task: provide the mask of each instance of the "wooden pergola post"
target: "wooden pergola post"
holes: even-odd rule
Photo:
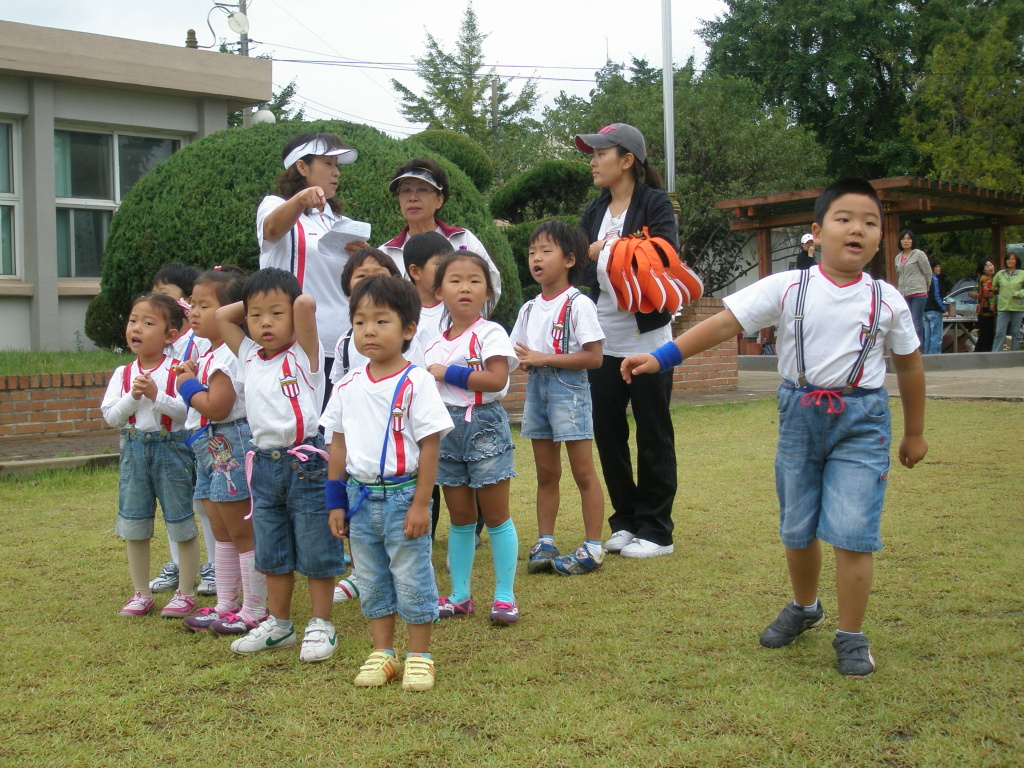
[[[757,229],[758,271],[759,279],[764,278],[772,273],[771,257],[771,227],[761,227]]]

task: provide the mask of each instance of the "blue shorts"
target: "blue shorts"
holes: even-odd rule
[[[245,454],[251,447],[252,434],[245,418],[229,422],[211,423],[192,445],[197,465],[197,480],[194,495],[195,499],[208,499],[214,502],[229,502],[248,499],[250,494],[245,477]]]
[[[589,378],[586,370],[571,370],[545,366],[531,368],[527,386],[521,433],[524,438],[551,440],[555,442],[563,442],[593,439],[593,422]]]
[[[471,421],[466,421],[467,407],[447,406],[455,428],[442,438],[436,483],[440,486],[468,486],[476,488],[497,483],[515,476],[511,432],[507,415],[499,401],[472,406]]]
[[[349,537],[353,560],[358,565],[352,576],[359,591],[360,608],[367,619],[377,619],[396,613],[408,624],[426,624],[437,619],[438,593],[431,559],[432,547],[430,532],[413,539],[405,537],[404,526],[407,511],[412,501],[416,488],[414,484],[398,489],[373,487],[349,522]],[[361,492],[357,486],[348,489],[350,503],[354,505]]]
[[[842,549],[865,552],[881,550],[880,522],[890,462],[891,424],[886,389],[859,390],[843,396],[844,407],[841,413],[827,413],[830,398],[822,398],[820,404],[801,405],[801,400],[813,387],[798,388],[789,381],[778,389],[779,437],[775,464],[777,492],[780,504],[780,536],[785,547],[799,549],[810,546],[816,538]]]
[[[192,505],[192,492],[195,476],[192,452],[184,443],[185,431],[169,432],[165,431],[142,432],[130,427],[121,431],[120,442],[119,505],[115,534],[129,540],[145,540],[153,537],[156,502],[159,501],[169,539],[176,542],[188,541],[197,536],[198,531]]]
[[[327,471],[327,461],[320,455],[307,449],[310,445],[323,449],[323,438],[318,435],[293,448],[301,452],[305,448],[306,461],[288,452],[288,447],[255,451],[250,487],[254,503],[253,521],[255,544],[255,566],[262,574],[279,575],[297,572],[309,578],[334,578],[346,571],[342,542],[330,533],[324,487]]]

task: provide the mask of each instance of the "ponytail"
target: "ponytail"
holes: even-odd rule
[[[651,188],[657,190],[664,190],[664,185],[663,180],[653,166],[652,167],[645,158],[642,166],[644,173],[644,178],[640,180]]]

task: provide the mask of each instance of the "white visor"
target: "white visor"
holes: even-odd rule
[[[355,149],[341,148],[329,148],[327,144],[323,139],[318,138],[301,145],[292,150],[284,159],[283,163],[285,169],[291,168],[299,159],[308,156],[337,156],[339,165],[348,164],[355,162],[359,154]]]
[[[391,194],[397,194],[398,188],[401,182],[406,179],[415,179],[425,181],[433,187],[439,192],[442,192],[442,187],[433,173],[426,169],[422,168],[415,168],[394,178],[389,184],[389,190]]]

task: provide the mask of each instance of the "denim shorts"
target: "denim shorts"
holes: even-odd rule
[[[289,452],[287,447],[255,451],[250,486],[254,504],[253,522],[255,543],[255,566],[260,572],[269,575],[280,575],[297,572],[309,578],[334,578],[346,571],[342,542],[330,533],[324,487],[327,471],[327,460],[309,449],[310,445],[323,449],[322,437],[318,435],[293,448],[301,452],[305,448],[305,461]]]
[[[779,418],[779,437],[775,464],[776,484],[780,505],[780,536],[785,547],[800,549],[811,545],[815,537],[841,549],[864,552],[881,550],[880,522],[890,463],[891,426],[887,392],[884,388],[857,391],[843,396],[844,406],[840,413],[827,414],[830,398],[822,398],[820,404],[801,405],[801,400],[813,387],[799,388],[787,381],[778,390]]]
[[[593,439],[592,405],[588,375],[586,370],[570,370],[547,366],[531,368],[527,386],[521,433],[524,438],[543,439],[561,442]]]
[[[252,434],[245,418],[229,422],[211,423],[192,445],[197,465],[197,480],[194,495],[195,499],[208,499],[214,502],[228,502],[249,499],[249,489],[245,477],[245,454],[251,447]]]
[[[497,483],[515,476],[511,430],[506,412],[498,401],[472,406],[471,421],[466,421],[467,407],[447,406],[455,428],[442,438],[436,484],[442,486],[468,486],[476,488]]]
[[[170,541],[179,542],[189,541],[199,535],[192,504],[192,491],[195,475],[192,451],[184,445],[185,431],[169,432],[164,431],[142,432],[130,427],[121,431],[120,442],[119,505],[115,534],[129,540],[145,540],[153,537],[156,502],[159,501]]]
[[[408,508],[412,502],[416,487],[412,484],[407,487],[396,489],[373,487],[349,522],[349,537],[353,560],[358,565],[352,576],[359,591],[360,608],[367,619],[377,619],[397,613],[402,620],[412,625],[432,622],[437,618],[438,594],[431,558],[432,546],[430,532],[412,539],[405,537],[404,524]],[[361,492],[357,486],[348,489],[350,503],[354,505]]]

